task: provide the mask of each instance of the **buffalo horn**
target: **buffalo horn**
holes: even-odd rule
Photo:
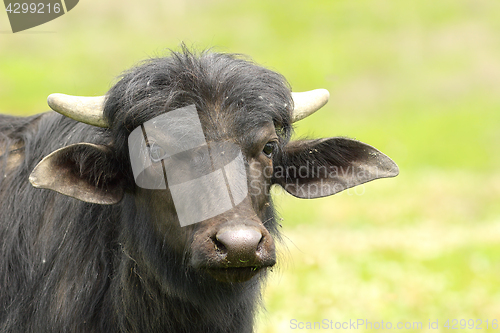
[[[48,96],[47,102],[51,109],[69,118],[91,125],[101,127],[109,127],[103,113],[103,108],[105,96],[91,97],[74,96],[57,93]]]
[[[109,127],[103,113],[103,107],[105,96],[91,97],[74,96],[57,93],[48,96],[48,105],[55,111],[72,119],[91,125],[101,127]],[[294,103],[294,108],[292,118],[292,122],[296,122],[312,114],[326,104],[329,98],[329,92],[325,89],[317,89],[304,92],[293,92],[292,96]]]
[[[318,89],[304,92],[293,92],[292,96],[294,103],[294,108],[292,118],[292,122],[296,122],[310,115],[319,109],[327,103],[329,98],[329,94],[328,90],[324,89]]]

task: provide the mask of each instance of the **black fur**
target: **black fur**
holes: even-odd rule
[[[158,216],[134,186],[128,153],[127,139],[130,132],[144,122],[164,112],[186,105],[195,104],[205,126],[206,136],[213,140],[223,137],[237,138],[240,146],[251,146],[257,130],[264,124],[271,122],[276,126],[282,147],[287,143],[291,132],[290,112],[292,104],[289,86],[282,76],[234,55],[207,53],[195,55],[185,50],[166,58],[151,59],[124,74],[119,82],[108,92],[104,111],[112,128],[102,129],[79,123],[52,112],[27,118],[0,117],[0,161],[3,174],[0,185],[0,332],[252,332],[255,309],[259,299],[261,278],[254,278],[244,283],[222,283],[187,266],[190,238],[181,240],[184,251],[166,235],[163,239],[154,228]],[[96,157],[82,149],[71,158],[84,178],[101,179],[103,175],[121,179],[125,185],[125,196],[119,204],[108,206],[87,203],[47,190],[34,189],[28,182],[29,174],[41,159],[61,147],[82,142],[111,146],[113,154],[105,159]],[[272,205],[261,212],[261,218],[272,234],[277,235]],[[175,217],[163,215],[164,223],[176,224]],[[187,230],[196,231],[196,226],[189,226]]]

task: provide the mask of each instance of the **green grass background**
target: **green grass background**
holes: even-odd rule
[[[313,200],[298,200],[275,188],[275,201],[282,214],[285,239],[280,263],[267,283],[264,301],[267,309],[259,315],[257,332],[295,332],[290,325],[291,318],[305,323],[325,319],[341,322],[360,319],[376,322],[423,322],[423,331],[448,332],[443,326],[447,319],[471,319],[500,320],[500,0],[321,0],[300,1],[268,0],[188,0],[184,1],[82,0],[73,10],[56,20],[24,32],[11,34],[6,12],[0,12],[0,113],[27,115],[47,110],[46,97],[54,92],[82,95],[102,95],[112,86],[120,72],[148,57],[168,54],[168,48],[177,49],[181,41],[197,49],[212,47],[218,51],[248,54],[257,62],[286,75],[294,91],[327,88],[331,93],[330,101],[320,112],[297,124],[296,137],[349,136],[373,145],[398,162],[401,172],[397,178],[380,180],[331,197]],[[439,329],[428,329],[429,320],[439,320]],[[360,332],[381,330],[360,328]]]

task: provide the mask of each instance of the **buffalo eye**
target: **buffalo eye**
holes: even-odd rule
[[[276,143],[274,142],[267,142],[264,147],[262,152],[263,152],[266,157],[271,158],[276,146]]]
[[[160,146],[154,142],[152,143],[150,143],[149,151],[151,160],[154,162],[158,162],[165,157],[166,153],[164,149]]]

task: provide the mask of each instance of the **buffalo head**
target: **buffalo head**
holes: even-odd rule
[[[122,238],[123,247],[129,256],[161,278],[168,275],[165,262],[175,263],[179,272],[201,279],[214,279],[223,283],[248,281],[276,263],[274,239],[278,234],[270,193],[270,186],[278,185],[294,196],[308,199],[331,195],[348,188],[379,178],[397,176],[398,168],[392,160],[375,148],[355,140],[340,137],[311,140],[290,141],[292,123],[309,115],[324,105],[328,99],[328,92],[322,89],[293,94],[281,75],[231,55],[208,53],[197,56],[184,52],[165,58],[153,59],[125,73],[119,82],[104,97],[79,97],[57,94],[49,96],[48,103],[52,109],[74,120],[95,126],[96,141],[72,144],[55,151],[43,159],[32,172],[29,180],[35,187],[49,189],[89,203],[101,205],[120,205],[124,229],[129,235]]]

